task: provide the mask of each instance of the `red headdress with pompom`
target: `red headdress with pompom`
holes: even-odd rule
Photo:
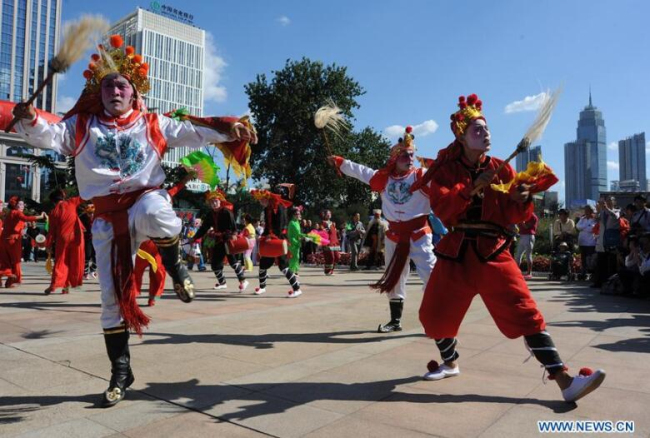
[[[450,116],[451,122],[451,129],[455,136],[458,138],[462,137],[470,123],[474,120],[481,119],[486,120],[482,112],[482,102],[475,93],[468,96],[459,96],[458,103],[459,110]]]
[[[398,143],[391,148],[389,158],[385,166],[374,174],[369,183],[372,191],[381,192],[387,185],[389,176],[395,172],[396,164],[399,157],[404,151],[415,151],[414,136],[412,133],[413,129],[412,126],[407,126],[403,137],[399,139]]]

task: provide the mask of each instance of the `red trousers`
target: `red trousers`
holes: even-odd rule
[[[325,271],[332,270],[338,262],[340,258],[340,251],[333,251],[325,247],[323,250],[324,261],[324,265]]]
[[[161,296],[163,293],[165,284],[166,272],[162,262],[161,256],[156,252],[155,256],[158,271],[154,272],[148,261],[138,256],[135,259],[134,274],[136,288],[138,295],[141,292],[144,273],[145,269],[149,266],[149,298],[153,299],[154,297]]]
[[[55,260],[50,287],[53,289],[68,287],[77,287],[82,285],[85,261],[85,247],[83,238],[79,239],[68,240],[57,236],[55,243]]]
[[[7,277],[12,275],[16,276],[16,282],[21,284],[22,280],[21,262],[22,252],[22,240],[20,236],[2,239],[0,242],[0,277]]]
[[[426,333],[430,337],[436,339],[456,337],[461,323],[475,295],[480,295],[493,319],[502,333],[507,337],[512,339],[522,336],[532,335],[541,332],[545,327],[544,319],[531,295],[523,276],[509,251],[504,251],[493,260],[484,263],[479,261],[473,248],[469,247],[461,262],[438,258],[425,290],[419,313],[419,317]]]

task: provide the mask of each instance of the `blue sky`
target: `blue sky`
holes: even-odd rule
[[[505,112],[508,104],[523,110],[527,105],[515,104],[540,93],[543,89],[564,84],[564,94],[541,142],[545,160],[564,181],[563,143],[574,140],[579,111],[587,104],[590,85],[594,104],[604,113],[608,144],[644,130],[650,141],[650,118],[645,107],[650,100],[650,34],[647,30],[650,3],[645,0],[603,0],[541,1],[519,0],[446,2],[429,0],[399,1],[287,1],[250,0],[245,3],[171,0],[160,2],[193,14],[196,25],[210,33],[212,42],[210,59],[212,86],[205,108],[205,114],[244,114],[248,108],[243,86],[260,74],[283,68],[287,59],[309,58],[348,67],[348,71],[366,90],[356,114],[355,128],[370,126],[389,135],[399,131],[394,126],[415,125],[419,155],[432,156],[453,139],[447,123],[460,94],[477,93],[484,103],[484,111],[492,131],[494,155],[504,157],[511,152],[535,115],[534,111]],[[113,22],[139,7],[148,8],[149,2],[81,0],[63,0],[63,21],[88,13],[100,13]],[[81,73],[85,63],[78,63],[60,83],[60,101],[78,96],[83,83]],[[609,179],[618,179],[618,149],[608,147]],[[557,184],[561,198],[565,189]]]

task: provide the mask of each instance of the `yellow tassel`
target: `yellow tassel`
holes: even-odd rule
[[[143,249],[138,249],[137,254],[137,256],[147,261],[151,266],[152,271],[155,273],[157,272],[158,268],[155,258],[150,254],[142,250]]]

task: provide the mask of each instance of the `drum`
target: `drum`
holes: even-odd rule
[[[34,238],[37,247],[41,248],[45,248],[46,246],[47,238],[43,234],[39,234]]]
[[[287,241],[283,239],[273,238],[264,238],[264,237],[260,239],[259,246],[259,252],[260,256],[265,257],[279,257],[287,254],[288,250]]]
[[[226,254],[238,254],[246,252],[249,248],[249,243],[246,237],[239,235],[235,239],[231,239],[226,242]]]

